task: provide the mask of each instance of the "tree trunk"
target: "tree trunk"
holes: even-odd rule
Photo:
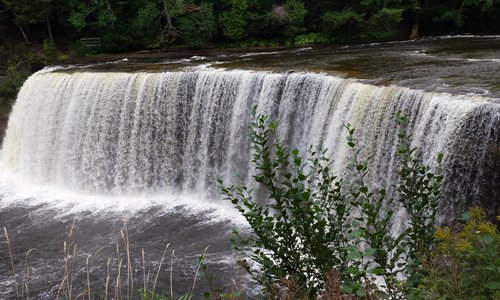
[[[49,37],[51,44],[53,45],[55,44],[54,41],[51,27],[49,18],[47,18],[46,21]]]
[[[107,0],[106,0],[107,4],[107,8],[110,13],[116,18],[116,15],[115,15],[113,10],[112,9],[110,2]],[[111,22],[111,24],[113,29],[115,29],[115,23],[113,19]]]
[[[164,28],[160,38],[160,42],[166,40],[170,42],[175,40],[179,33],[172,23],[172,17],[171,12],[169,9],[167,0],[163,0],[163,4],[164,6],[163,11],[163,15],[165,16],[167,23]]]
[[[26,43],[30,43],[26,34],[23,29],[21,25],[18,25],[18,27],[22,34],[24,38],[25,42]]]
[[[164,8],[164,13],[167,20],[167,29],[168,27],[169,31],[172,26],[172,22],[170,14],[168,9],[168,5],[166,0],[164,2],[163,0]]]
[[[417,20],[415,20],[412,27],[411,33],[409,39],[412,40],[417,39],[419,36],[419,30],[420,22]]]

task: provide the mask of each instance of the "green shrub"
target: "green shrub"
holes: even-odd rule
[[[313,33],[303,34],[296,37],[295,38],[295,42],[294,40],[295,45],[300,45],[317,44],[321,44],[328,43],[330,40],[326,37],[320,33],[316,33],[312,32]]]
[[[355,130],[348,125],[347,145],[352,149],[351,177],[342,179],[336,177],[332,172],[332,160],[321,146],[311,147],[306,159],[300,155],[297,149],[288,151],[275,133],[277,125],[261,114],[252,125],[250,137],[253,145],[253,162],[257,171],[254,178],[268,194],[268,202],[262,205],[245,185],[220,188],[225,198],[232,202],[248,222],[254,234],[243,238],[236,229],[232,241],[235,248],[250,259],[241,264],[250,273],[254,280],[265,288],[267,293],[276,294],[275,290],[287,290],[292,282],[301,292],[301,297],[316,297],[332,289],[329,278],[337,272],[342,293],[355,294],[360,297],[383,297],[408,293],[417,285],[420,272],[418,261],[419,257],[408,252],[427,242],[422,252],[429,251],[434,243],[431,230],[437,205],[441,177],[434,174],[415,160],[415,149],[408,149],[409,137],[400,132],[401,143],[400,152],[402,164],[397,199],[407,209],[411,220],[408,229],[396,236],[390,235],[390,225],[393,221],[392,203],[396,200],[388,196],[385,189],[371,189],[367,186],[368,162],[360,160],[360,150],[356,148],[354,137]],[[425,229],[417,228],[413,220],[418,212],[425,218]],[[382,290],[373,284],[376,278],[383,278]],[[408,285],[396,279],[401,275],[412,280]],[[406,120],[398,114],[398,120],[404,128]],[[416,199],[419,205],[409,204]]]
[[[338,41],[348,40],[352,38],[353,33],[356,33],[361,26],[362,22],[363,22],[364,14],[362,14],[353,9],[348,8],[341,11],[328,11],[322,16],[321,20],[323,33],[327,36]]]
[[[487,221],[484,211],[478,207],[472,207],[463,217],[463,225],[460,231],[454,232],[448,227],[441,227],[436,230],[435,236],[439,241],[438,247],[432,252],[432,256],[425,267],[428,273],[423,279],[422,294],[426,299],[500,299],[500,236],[497,226]]]
[[[303,2],[296,0],[286,0],[286,12],[287,10],[286,18],[283,30],[283,35],[287,38],[292,40],[297,35],[306,32],[304,25],[304,20],[307,14],[307,11]]]
[[[221,1],[226,8],[221,14],[219,18],[219,23],[222,30],[223,35],[232,41],[240,41],[247,36],[246,30],[247,22],[246,15],[246,11],[248,7],[248,3],[247,0],[224,0]]]
[[[8,66],[4,76],[0,76],[0,114],[4,114],[10,111],[12,105],[16,98],[18,92],[24,82],[29,75],[29,73],[18,69],[16,65],[11,62]]]
[[[101,48],[99,47],[90,47],[83,45],[78,41],[77,41],[70,44],[70,48],[76,55],[81,56],[89,56],[96,55],[102,52]]]
[[[213,12],[212,4],[210,3],[202,2],[200,5],[200,11],[192,12],[179,17],[178,22],[179,23],[178,28],[181,32],[183,41],[190,45],[199,45],[204,44],[210,41],[216,30],[215,18]]]
[[[47,62],[53,62],[57,60],[58,58],[57,50],[55,46],[50,40],[46,39],[45,39],[43,43],[43,48]]]

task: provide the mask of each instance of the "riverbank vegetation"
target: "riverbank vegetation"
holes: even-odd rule
[[[208,276],[205,272],[207,268],[204,258],[207,249],[199,258],[193,272],[191,281],[185,285],[187,288],[179,292],[179,288],[173,286],[173,279],[178,272],[179,266],[176,266],[175,249],[170,249],[170,244],[166,243],[161,257],[152,257],[146,248],[132,249],[126,224],[121,229],[116,244],[103,246],[92,253],[86,253],[74,236],[75,221],[69,228],[68,236],[61,244],[61,263],[55,286],[46,286],[45,298],[74,300],[79,299],[103,299],[126,300],[134,299],[151,300],[160,300],[177,299],[182,300],[199,299],[201,295],[195,291],[203,276]],[[31,248],[21,257],[16,257],[12,254],[15,247],[15,240],[4,226],[2,234],[2,241],[8,250],[8,257],[5,257],[5,262],[12,278],[11,282],[9,299],[26,300],[39,298],[32,289],[33,278],[37,276],[36,271],[37,267],[31,266],[31,261],[34,257],[43,255],[43,249]],[[239,300],[239,292],[228,292],[222,289],[215,289],[218,298],[222,295],[230,295]],[[168,284],[162,283],[160,278],[167,278]],[[211,279],[207,277],[208,282],[212,283]],[[2,291],[5,297],[7,291]],[[233,299],[227,297],[223,299]]]
[[[261,185],[257,191],[252,191],[246,185],[221,187],[226,199],[232,202],[249,223],[254,233],[251,237],[243,237],[234,229],[233,245],[246,259],[241,262],[242,266],[261,287],[269,299],[497,299],[500,295],[500,236],[495,225],[487,221],[483,211],[476,207],[464,215],[461,230],[453,232],[449,227],[436,228],[435,216],[438,212],[442,177],[440,167],[442,155],[437,155],[438,165],[434,171],[419,162],[416,148],[410,148],[410,138],[406,133],[407,119],[398,114],[400,144],[398,150],[400,164],[399,179],[392,187],[379,182],[376,188],[368,185],[369,160],[363,160],[362,150],[356,145],[355,130],[346,124],[347,144],[351,152],[350,176],[338,177],[332,173],[334,163],[321,147],[312,147],[306,156],[301,156],[296,148],[290,152],[280,140],[276,132],[277,125],[265,116],[258,116],[252,127],[251,134],[253,162],[256,169],[255,181]],[[256,195],[264,196],[267,200],[257,199]]]
[[[500,237],[498,226],[487,220],[483,209],[476,207],[470,208],[453,227],[435,227],[440,207],[440,185],[443,178],[440,169],[441,153],[437,158],[437,167],[432,169],[418,161],[418,149],[410,147],[410,138],[406,133],[407,119],[398,113],[397,121],[400,128],[398,152],[400,164],[399,179],[394,186],[370,186],[367,179],[370,171],[370,161],[363,158],[362,149],[356,143],[356,130],[346,124],[346,143],[351,155],[350,175],[336,176],[333,172],[333,162],[321,145],[311,147],[307,155],[301,156],[298,150],[288,150],[277,134],[278,125],[262,115],[257,116],[251,128],[250,136],[253,147],[253,161],[256,171],[254,179],[261,186],[253,192],[246,186],[221,186],[223,194],[247,220],[252,232],[244,234],[235,229],[232,244],[241,257],[238,263],[262,289],[258,299],[333,299],[498,299],[500,295]],[[144,250],[132,249],[126,225],[122,228],[119,241],[114,246],[97,249],[94,253],[82,255],[73,236],[73,222],[66,240],[62,242],[60,282],[54,292],[58,297],[68,299],[215,299],[245,299],[244,293],[236,286],[220,287],[215,285],[211,269],[203,254],[198,259],[189,288],[183,295],[174,295],[172,281],[175,249],[167,256],[170,244],[166,244],[160,259],[153,264],[146,259]],[[13,277],[12,293],[19,299],[30,299],[30,284],[33,274],[29,262],[38,250],[31,249],[22,257],[13,257],[11,249],[13,244],[5,227],[3,237],[10,257],[9,270]],[[195,288],[200,281],[205,281],[206,290],[198,292]],[[160,274],[170,282],[170,286],[159,285]],[[166,266],[170,256],[170,267]]]
[[[161,257],[152,257],[147,249],[141,248],[140,252],[131,248],[134,242],[129,240],[126,225],[122,229],[116,245],[107,245],[90,254],[82,252],[78,243],[72,236],[73,224],[69,232],[67,240],[61,242],[60,254],[61,260],[60,271],[57,286],[52,288],[56,299],[140,299],[148,300],[201,299],[221,300],[226,299],[247,299],[240,286],[235,286],[229,283],[225,286],[216,285],[212,267],[203,254],[199,257],[191,277],[186,284],[187,288],[179,292],[173,292],[179,288],[173,286],[171,278],[176,276],[175,251],[167,243]],[[470,299],[487,300],[498,299],[500,295],[500,235],[496,226],[485,219],[485,214],[479,207],[472,207],[461,219],[460,229],[451,229],[447,227],[437,227],[430,245],[433,249],[427,259],[417,266],[413,261],[416,270],[409,270],[419,274],[418,282],[399,281],[397,288],[404,292],[410,284],[414,286],[406,299]],[[321,275],[321,282],[310,281],[306,283],[320,288],[315,291],[306,288],[304,283],[291,276],[281,273],[281,277],[265,282],[259,299],[313,300],[318,298],[312,292],[319,294],[322,300],[402,299],[402,294],[391,295],[373,283],[373,278],[381,276],[387,271],[375,267],[363,274],[365,277],[359,286],[346,278],[354,277],[357,267],[346,268],[343,273],[338,269],[327,266],[328,271]],[[11,274],[11,298],[23,300],[33,299],[35,292],[33,288],[33,277],[37,274],[31,263],[34,257],[42,255],[42,249],[32,248],[20,257],[11,255],[16,247],[16,236],[8,233],[7,229],[3,228],[0,241],[8,249],[9,257],[5,257],[4,264]],[[362,265],[367,266],[371,256],[365,256],[374,250],[366,248],[359,252],[367,261]],[[357,230],[347,234],[350,240],[360,238]],[[351,262],[359,253],[346,256],[346,262]],[[241,260],[240,265],[248,269],[248,264]],[[167,278],[167,285],[158,278]],[[316,262],[304,260],[304,264]],[[261,272],[272,266],[268,264]],[[263,246],[255,249],[266,250]],[[408,266],[408,261],[401,262]]]
[[[81,45],[80,38],[98,37],[103,51],[129,51],[187,45],[265,46],[381,39],[403,39],[423,36],[464,33],[481,34],[499,33],[500,1],[452,0],[438,3],[420,0],[360,1],[324,1],[290,0],[273,1],[263,0],[141,0],[125,1],[103,0],[75,1],[43,0],[1,0],[0,5],[0,41],[8,46],[17,43],[41,43],[45,40],[63,50],[71,49],[80,53],[91,52],[95,50]]]

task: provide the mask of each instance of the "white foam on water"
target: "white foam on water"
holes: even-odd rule
[[[260,56],[265,55],[269,55],[278,54],[282,52],[283,51],[274,51],[270,52],[255,52],[247,53],[239,55],[237,56],[243,58],[247,57]]]
[[[473,62],[489,62],[500,63],[500,59],[494,58],[473,58],[475,59],[468,58],[470,59],[465,59],[466,61]]]
[[[193,61],[196,61],[205,60],[208,58],[204,56],[195,56],[197,55],[190,57],[189,59]]]
[[[429,37],[425,39],[447,39],[466,38],[489,38],[500,39],[500,35],[479,35],[467,34],[464,34],[460,35],[447,35],[445,36]]]
[[[0,175],[0,209],[12,208],[17,206],[24,207],[33,207],[38,210],[57,211],[57,217],[62,218],[69,216],[74,219],[78,217],[80,212],[89,212],[96,217],[109,217],[109,215],[117,215],[121,217],[131,217],[154,208],[157,214],[180,213],[185,216],[201,217],[208,222],[230,222],[237,226],[247,226],[247,222],[229,201],[223,201],[219,199],[212,199],[204,193],[163,193],[121,196],[103,195],[94,195],[57,188],[49,185],[30,182],[19,176],[3,171]]]

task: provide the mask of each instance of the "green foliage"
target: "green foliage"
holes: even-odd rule
[[[422,3],[423,19],[441,27],[441,31],[444,29],[457,31],[469,27],[474,28],[476,24],[470,24],[474,22],[482,22],[482,19],[488,18],[489,13],[495,10],[498,17],[499,7],[500,9],[500,1],[496,0],[469,0],[455,1],[449,0],[438,4],[426,3]]]
[[[158,19],[160,15],[160,12],[158,8],[156,3],[152,2],[147,2],[142,6],[141,6],[137,12],[137,16],[134,19],[132,25],[134,26],[134,30],[141,31],[155,30],[156,26],[157,26],[154,21]]]
[[[202,272],[207,282],[210,290],[203,293],[203,298],[208,299],[216,300],[229,299],[235,300],[239,299],[243,299],[240,291],[229,291],[228,287],[220,288],[214,286],[214,282],[215,276],[211,275],[207,272],[208,267],[205,261],[205,255],[201,255],[198,259]]]
[[[434,35],[456,33],[499,33],[500,0],[448,0],[444,1],[398,0],[319,1],[289,0],[276,1],[264,0],[133,0],[129,1],[89,0],[84,1],[74,0],[0,0],[0,33],[12,35],[12,25],[18,26],[15,30],[23,36],[26,43],[32,40],[38,42],[44,37],[51,37],[52,31],[58,43],[77,40],[83,37],[100,37],[104,51],[123,51],[148,48],[157,48],[177,44],[197,45],[209,43],[217,43],[239,45],[265,45],[274,44],[283,45],[349,41],[354,40],[399,38],[411,35]]]
[[[179,22],[178,28],[180,31],[184,42],[190,45],[199,45],[204,44],[210,41],[216,30],[215,17],[214,17],[212,4],[207,2],[200,3],[200,10],[186,14],[178,18],[178,24]]]
[[[238,41],[242,39],[246,36],[246,30],[245,28],[247,24],[246,15],[246,11],[248,7],[247,0],[222,0],[222,2],[228,9],[223,11],[219,19],[219,22],[222,29],[222,33],[228,38],[233,41]]]
[[[359,13],[352,9],[346,9],[341,11],[329,11],[325,13],[322,17],[322,25],[323,31],[325,35],[336,40],[341,40],[350,38],[355,28],[359,27],[365,15]]]
[[[137,38],[140,44],[144,45],[149,48],[151,47],[154,48],[159,40],[158,33],[159,35],[159,25],[157,21],[160,17],[161,13],[157,3],[148,1],[142,6],[141,6],[137,12],[137,14],[132,20],[132,26],[131,35]]]
[[[44,58],[32,53],[27,53],[23,56],[17,56],[12,52],[0,46],[0,116],[9,113],[19,91],[22,85],[29,75],[35,70],[41,69],[46,63],[45,58]]]
[[[283,279],[302,289],[304,295],[314,297],[328,289],[328,276],[332,271],[339,272],[343,293],[365,297],[394,295],[409,292],[412,287],[417,286],[420,272],[418,261],[420,256],[409,252],[428,242],[422,252],[433,249],[432,229],[439,194],[440,176],[432,173],[415,159],[415,150],[407,149],[408,137],[400,132],[402,143],[400,154],[402,162],[397,200],[408,210],[410,218],[408,229],[397,235],[390,234],[394,213],[393,209],[395,200],[388,196],[386,189],[372,189],[367,185],[368,162],[361,160],[361,151],[356,148],[353,128],[347,125],[347,144],[352,152],[350,169],[351,177],[339,179],[332,172],[332,161],[321,146],[309,148],[308,159],[300,155],[297,149],[288,151],[276,134],[277,125],[261,114],[252,126],[250,135],[253,146],[253,162],[257,171],[254,178],[268,194],[267,203],[261,204],[246,186],[233,186],[220,188],[226,199],[232,202],[249,223],[254,233],[251,237],[243,237],[235,229],[232,242],[236,248],[249,258],[242,265],[256,281],[270,291],[278,287],[284,288]],[[373,284],[376,277],[383,278],[385,291],[376,288]],[[396,279],[402,275],[410,279],[407,286]],[[414,223],[419,217],[425,221],[418,228]],[[405,119],[398,115],[398,119],[404,129]]]
[[[293,38],[297,35],[305,32],[306,30],[304,27],[304,19],[307,14],[307,10],[302,2],[298,0],[287,0],[286,5],[287,14],[285,28],[284,26],[283,35],[287,38]]]
[[[425,267],[429,272],[423,279],[422,290],[421,294],[427,299],[500,299],[500,236],[497,226],[487,221],[484,211],[477,207],[472,207],[462,218],[463,224],[461,230],[454,233],[449,227],[442,227],[437,229],[435,236],[439,241],[437,248],[432,252],[432,256]]]
[[[252,199],[250,192],[245,186],[224,188],[221,190],[246,218],[256,235],[245,240],[235,230],[236,240],[232,240],[236,248],[251,252],[250,259],[262,266],[262,271],[253,269],[246,263],[246,268],[257,282],[263,285],[271,285],[286,277],[290,277],[303,284],[315,294],[320,288],[322,273],[334,266],[342,263],[347,253],[341,249],[347,244],[343,227],[347,220],[347,205],[339,195],[341,184],[330,172],[330,162],[322,149],[312,150],[311,154],[313,166],[307,171],[297,150],[288,153],[281,143],[270,144],[270,139],[276,139],[276,123],[269,122],[265,116],[259,116],[252,128],[251,136],[254,147],[253,161],[259,173],[255,176],[255,180],[267,188],[270,197],[273,201],[268,205],[262,206]],[[337,245],[337,247],[329,247],[330,243]],[[274,160],[271,155],[276,155]]]
[[[70,46],[71,51],[73,51],[76,55],[81,56],[90,56],[95,55],[100,53],[101,51],[100,47],[91,47],[84,45],[81,44],[80,41],[76,41],[70,44]]]
[[[398,182],[397,189],[400,195],[400,202],[407,212],[409,225],[408,232],[411,241],[408,245],[410,252],[410,256],[413,260],[419,257],[428,257],[433,249],[435,216],[437,209],[440,192],[440,186],[444,176],[435,174],[440,174],[442,170],[431,171],[429,167],[422,164],[419,160],[415,158],[417,149],[410,147],[410,137],[406,134],[407,130],[407,118],[398,113],[397,118],[400,129],[398,135],[401,141],[398,150],[401,161],[400,178],[402,179]],[[438,158],[439,167],[442,160],[442,154],[438,154]]]
[[[402,20],[403,10],[402,8],[385,8],[380,9],[377,13],[373,15],[367,20],[366,27],[368,31],[370,36],[377,38],[382,38],[391,37],[397,34],[400,27],[399,24]]]
[[[6,7],[13,13],[15,20],[16,24],[22,25],[35,24],[45,22],[47,18],[49,18],[59,3],[53,0],[3,0]]]
[[[52,44],[50,40],[46,39],[45,39],[43,43],[43,48],[46,60],[49,62],[53,62],[57,60],[58,57],[57,50],[54,44]]]
[[[327,42],[331,41],[326,37],[320,33],[309,33],[307,34],[303,34],[295,37],[294,45],[298,45],[319,44],[329,43]]]
[[[433,22],[438,23],[450,24],[451,26],[455,28],[459,28],[463,26],[464,24],[464,19],[463,13],[461,9],[446,9],[443,13],[436,16],[432,19]]]
[[[0,74],[0,113],[4,113],[8,112],[16,97],[19,90],[26,79],[30,73],[17,69],[19,68],[12,62],[8,64],[5,74]]]
[[[92,22],[100,28],[114,27],[114,23],[118,20],[116,16],[109,1],[105,0],[92,0],[89,4],[85,4],[85,2],[79,1],[80,7],[84,9],[85,17],[92,13],[93,18]]]

